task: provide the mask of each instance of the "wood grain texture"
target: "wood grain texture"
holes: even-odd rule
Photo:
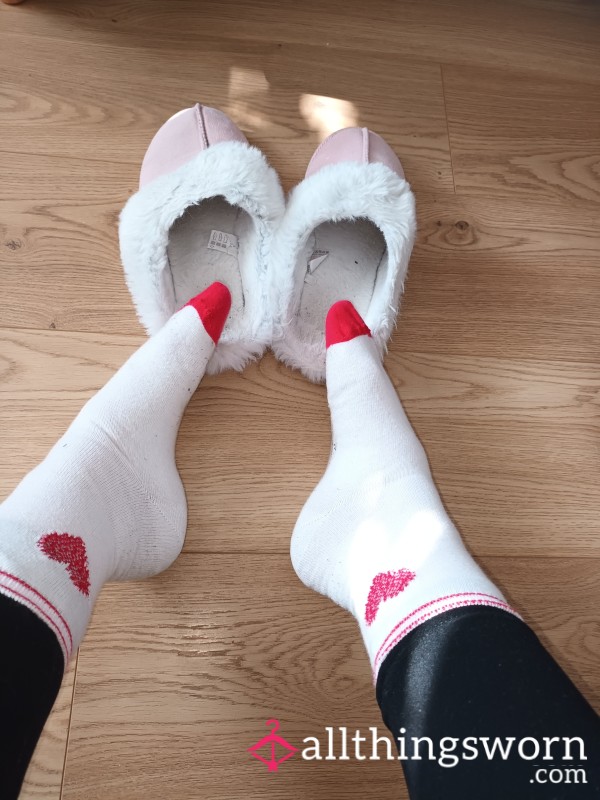
[[[600,88],[575,81],[555,78],[547,79],[507,71],[483,69],[474,74],[466,68],[443,66],[446,105],[456,189],[472,195],[493,193],[497,196],[535,200],[542,197],[545,203],[569,204],[576,209],[585,201],[592,202],[596,210],[600,195]]]
[[[371,52],[407,56],[410,60],[466,64],[477,70],[487,64],[550,75],[574,77],[583,82],[600,82],[600,67],[597,57],[597,29],[600,22],[600,12],[596,3],[558,0],[548,3],[538,0],[488,0],[484,5],[461,0],[449,4],[444,0],[428,0],[427,4],[413,0],[377,0],[373,5],[354,0],[327,3],[311,0],[302,3],[282,4],[276,0],[212,0],[199,5],[192,0],[169,0],[168,4],[138,0],[106,0],[96,7],[71,0],[27,0],[25,22],[14,16],[3,16],[6,31],[22,32],[24,24],[30,36],[45,37],[61,41],[108,41],[136,50],[146,47],[158,52],[170,46],[182,52],[215,39],[234,44],[241,51],[251,46],[265,50],[294,44],[325,49],[338,47],[360,55],[361,61]]]
[[[43,457],[80,408],[143,341],[119,264],[117,226],[119,210],[136,189],[140,160],[154,132],[170,114],[198,100],[225,109],[279,171],[286,190],[299,180],[316,145],[329,131],[347,124],[367,125],[385,136],[398,153],[417,195],[419,230],[401,313],[385,364],[429,456],[440,491],[467,544],[597,708],[600,704],[599,558],[600,221],[600,6],[567,0],[426,0],[279,3],[275,0],[105,0],[28,0],[19,8],[0,7],[0,497]],[[324,388],[309,383],[268,356],[243,372],[204,380],[184,418],[176,453],[189,501],[189,528],[183,555],[166,574],[145,583],[106,587],[74,672],[72,668],[27,778],[23,797],[49,800],[226,797],[331,799],[405,796],[396,764],[304,764],[293,759],[274,777],[248,758],[244,749],[261,737],[267,717],[279,716],[285,736],[295,743],[331,724],[365,728],[380,723],[361,642],[349,616],[301,587],[288,562],[289,537],[299,510],[327,464],[330,430]]]
[[[417,195],[419,227],[418,243],[414,251],[394,345],[417,351],[505,358],[577,361],[595,363],[600,352],[597,298],[600,294],[600,244],[598,207],[595,203],[558,205],[540,200],[526,200],[516,192],[514,198],[500,197],[492,187],[484,197],[461,193],[450,195]]]

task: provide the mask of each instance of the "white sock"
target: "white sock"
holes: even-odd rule
[[[342,301],[331,308],[327,320],[326,382],[332,422],[332,452],[325,474],[301,512],[292,537],[291,556],[296,573],[307,586],[329,597],[357,617],[376,677],[385,656],[408,633],[424,621],[447,610],[466,605],[488,605],[511,611],[503,596],[470,556],[443,506],[430,473],[427,457],[405,414],[393,386],[386,373],[368,329],[350,302]]]
[[[143,345],[83,409],[42,463],[27,475],[0,507],[0,592],[26,605],[54,630],[67,661],[85,633],[95,599],[105,581],[142,578],[166,569],[182,550],[187,520],[185,492],[175,464],[175,442],[183,411],[201,379],[230,309],[230,293],[224,285],[215,283],[172,317],[165,327]]]

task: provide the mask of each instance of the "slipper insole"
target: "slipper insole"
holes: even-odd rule
[[[221,281],[230,289],[232,300],[231,310],[224,328],[224,334],[233,329],[246,313],[246,296],[249,271],[255,269],[253,262],[255,250],[255,228],[250,216],[240,208],[229,204],[223,197],[215,197],[196,205],[190,206],[171,228],[167,250],[177,308],[181,307],[193,297],[216,281]]]
[[[300,330],[309,339],[314,339],[316,334],[323,335],[326,316],[331,305],[340,300],[350,300],[361,315],[366,316],[376,287],[384,277],[385,269],[381,268],[385,261],[387,252],[383,234],[373,223],[365,219],[323,223],[313,230],[300,257],[304,270],[304,283],[301,295],[298,317]]]

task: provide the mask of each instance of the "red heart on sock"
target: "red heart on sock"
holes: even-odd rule
[[[66,566],[69,576],[75,587],[85,595],[89,597],[90,578],[86,548],[83,538],[66,533],[53,532],[45,535],[38,541],[38,545],[44,554],[50,558]]]
[[[402,569],[385,573],[379,573],[373,580],[370,588],[365,611],[365,618],[367,625],[371,625],[374,621],[381,603],[397,596],[405,589],[416,576],[416,574],[408,569],[402,568]]]

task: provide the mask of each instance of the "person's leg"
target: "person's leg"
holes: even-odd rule
[[[172,317],[162,330],[146,342],[87,404],[42,463],[26,476],[0,507],[0,729],[6,745],[0,749],[0,783],[3,798],[16,797],[39,734],[55,699],[64,667],[85,633],[96,597],[105,581],[143,578],[166,570],[182,549],[187,520],[185,493],[175,463],[175,443],[183,411],[199,383],[221,333],[230,305],[230,293],[224,285],[215,283]]]
[[[58,694],[65,666],[63,653],[56,636],[50,627],[24,605],[0,594],[0,797],[9,799],[18,797],[24,776],[40,735]]]
[[[377,678],[377,697],[384,721],[407,758],[402,762],[411,800],[442,797],[449,800],[524,798],[600,798],[600,722],[597,715],[526,624],[505,611],[483,606],[472,606],[442,613],[412,630],[385,658]],[[415,760],[415,738],[427,737],[433,742],[436,760],[429,760],[427,742],[418,747],[423,760]],[[498,753],[489,761],[487,751],[504,747],[506,759]]]
[[[291,554],[295,571],[306,585],[328,596],[357,617],[373,669],[384,718],[397,738],[405,728],[407,737],[432,734],[438,737],[467,735],[500,736],[508,729],[517,742],[531,730],[528,719],[547,720],[552,729],[542,734],[549,737],[567,736],[580,727],[588,748],[598,747],[599,721],[501,593],[471,558],[437,494],[424,452],[406,416],[364,322],[349,302],[333,305],[327,320],[327,389],[332,421],[332,452],[326,472],[301,513],[292,537]],[[534,788],[520,786],[521,772],[511,766],[502,772],[510,784],[493,784],[497,761],[491,766],[480,757],[458,768],[439,767],[433,760],[404,762],[412,798],[507,797],[509,790],[517,797],[535,797]],[[545,676],[539,692],[522,692],[520,688],[536,681],[536,672]],[[561,692],[565,700],[548,713],[556,692]],[[454,795],[438,782],[443,774]],[[579,787],[581,797],[591,796],[589,787]],[[553,785],[551,797],[563,797]]]

